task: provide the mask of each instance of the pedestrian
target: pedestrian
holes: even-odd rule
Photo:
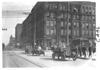
[[[91,47],[89,45],[89,58],[91,55]]]

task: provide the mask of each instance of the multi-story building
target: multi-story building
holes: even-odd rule
[[[59,44],[63,44],[68,45],[73,39],[78,38],[85,38],[91,40],[95,39],[96,34],[95,31],[96,22],[95,21],[95,3],[93,2],[38,2],[32,10],[30,15],[28,17],[30,16],[32,19],[30,19],[30,23],[26,23],[26,27],[27,27],[29,28],[25,28],[28,29],[25,31],[29,30],[28,32],[30,31],[31,33],[32,34],[28,33],[27,32],[28,36],[30,34],[31,39],[30,39],[32,43],[37,43],[35,44],[40,45],[44,47],[50,47],[54,45],[55,43]],[[24,21],[28,22],[28,18]],[[31,26],[29,27],[27,26]]]
[[[16,46],[21,45],[21,36],[22,28],[22,24],[17,24],[15,28],[15,38]]]
[[[15,36],[14,38],[11,34],[8,46],[12,46],[11,47],[13,46],[14,48],[15,44]]]

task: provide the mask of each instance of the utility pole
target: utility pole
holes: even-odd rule
[[[36,44],[36,6],[35,8],[35,16],[34,20],[35,18],[34,29],[34,47]]]
[[[69,3],[67,1],[67,10],[68,8],[67,12],[68,16],[67,14],[67,46],[69,46]]]

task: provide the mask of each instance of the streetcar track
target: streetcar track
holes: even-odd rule
[[[19,66],[15,60],[14,60],[12,56],[14,56],[10,53],[9,53],[11,57],[10,56],[11,59],[17,67],[22,67],[20,66]]]
[[[41,68],[48,67],[42,64],[40,65],[29,60],[16,54],[13,52],[13,54],[29,62],[32,64],[33,64]],[[17,63],[18,67],[21,67],[18,65]],[[12,59],[14,60],[13,57]],[[11,53],[10,52],[10,54],[11,54]],[[43,66],[42,67],[42,65],[43,65]]]

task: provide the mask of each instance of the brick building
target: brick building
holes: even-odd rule
[[[17,24],[15,28],[15,39],[16,47],[19,45],[21,45],[21,36],[22,28],[22,24]]]
[[[27,25],[22,28],[26,28],[22,31],[24,31],[24,32],[28,30],[28,32],[26,36],[30,38],[27,39],[31,40],[30,43],[34,44],[35,42],[38,45],[40,45],[45,48],[46,47],[50,47],[54,45],[54,43],[60,44],[64,43],[63,44],[67,45],[73,40],[76,38],[84,38],[88,39],[92,41],[94,40],[96,36],[95,33],[96,35],[95,28],[96,24],[95,19],[95,3],[93,2],[38,2],[34,7],[31,12],[31,13],[26,19],[23,23],[23,25]],[[30,42],[28,40],[26,41]]]

